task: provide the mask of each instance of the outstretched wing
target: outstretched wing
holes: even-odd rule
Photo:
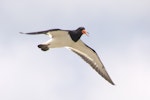
[[[48,34],[46,33],[51,32],[60,30],[62,29],[52,29],[48,30],[35,32],[31,32],[27,33],[19,32],[22,34],[37,35],[38,34]]]
[[[75,53],[77,54],[89,64],[92,66],[90,67],[92,67],[105,79],[113,85],[114,85],[114,84],[107,72],[104,66],[98,56],[96,52],[91,48],[85,44],[80,40],[77,41],[77,42],[70,47],[68,48],[70,49]]]

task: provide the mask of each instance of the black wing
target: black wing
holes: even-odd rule
[[[26,33],[21,32],[19,33],[23,34],[36,35],[39,34],[47,34],[49,32],[61,30],[62,29],[51,29],[50,30],[40,31],[36,32],[32,32]]]

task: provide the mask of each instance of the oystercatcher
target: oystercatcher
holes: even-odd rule
[[[79,38],[84,34],[88,35],[88,33],[85,29],[84,27],[80,27],[75,30],[70,30],[56,29],[52,29],[44,31],[36,32],[24,33],[27,34],[33,35],[40,34],[45,34],[49,36],[50,38],[51,39],[46,42],[38,45],[38,46],[41,50],[46,51],[50,49],[51,48],[56,48],[65,47],[69,49],[78,55],[89,64],[105,79],[113,85],[114,85],[114,84],[107,72],[105,68],[97,54],[93,49],[84,43],[83,44],[82,40]]]

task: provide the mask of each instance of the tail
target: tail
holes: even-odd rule
[[[44,44],[39,44],[38,46],[42,51],[46,51],[49,50],[49,49],[48,45]]]

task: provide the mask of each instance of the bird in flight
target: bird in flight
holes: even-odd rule
[[[113,85],[114,85],[114,84],[107,72],[104,66],[96,52],[92,48],[87,45],[80,39],[83,34],[88,35],[88,33],[85,29],[84,27],[80,27],[75,30],[69,30],[57,29],[53,29],[42,31],[37,32],[23,33],[21,32],[19,33],[32,35],[41,34],[45,34],[49,36],[50,38],[51,39],[46,42],[38,45],[38,49],[39,47],[42,51],[46,51],[50,49],[51,48],[57,48],[64,47],[72,51],[78,55],[85,61],[94,69],[106,80]]]

